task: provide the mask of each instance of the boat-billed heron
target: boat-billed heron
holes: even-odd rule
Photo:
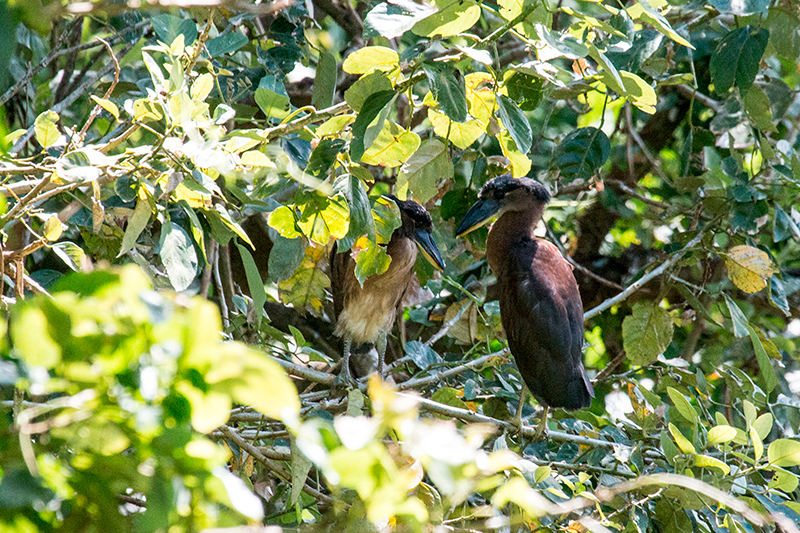
[[[479,192],[479,199],[468,211],[456,230],[457,235],[461,236],[482,225],[497,214],[498,218],[489,231],[487,242],[488,261],[497,279],[502,324],[521,376],[533,396],[545,409],[542,424],[546,419],[548,407],[573,410],[590,406],[594,392],[582,363],[582,351],[584,343],[583,310],[579,290],[571,267],[552,243],[534,237],[534,231],[551,196],[543,185],[529,178],[514,179],[506,173],[487,182]],[[546,426],[540,425],[539,435]]]
[[[425,207],[413,201],[404,201],[388,195],[397,204],[401,217],[401,225],[395,229],[389,242],[386,246],[386,251],[392,261],[384,273],[368,277],[361,287],[355,275],[355,262],[350,253],[337,253],[336,245],[331,254],[331,281],[335,313],[337,318],[336,334],[343,337],[344,349],[342,366],[337,383],[346,386],[352,385],[349,363],[351,344],[375,343],[378,353],[378,373],[382,376],[388,334],[394,322],[396,309],[406,291],[413,274],[413,269],[417,256],[417,245],[422,251],[424,256],[438,269],[444,269],[444,262],[432,236],[432,220]]]

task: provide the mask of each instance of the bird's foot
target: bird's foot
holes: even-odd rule
[[[348,368],[343,368],[341,372],[337,376],[334,381],[333,386],[333,391],[339,392],[353,389],[357,387],[357,383],[353,378]]]
[[[545,408],[540,421],[533,436],[533,440],[536,442],[541,441],[546,439],[548,430],[547,425],[547,416],[548,412],[546,408]]]

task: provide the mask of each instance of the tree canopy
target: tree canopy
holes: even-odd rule
[[[0,3],[0,294],[0,392],[6,414],[0,423],[0,528],[4,531],[187,531],[260,524],[302,529],[436,531],[799,532],[800,519],[800,383],[798,338],[800,334],[800,11],[794,0],[458,1],[242,0],[155,2],[9,1]],[[553,242],[573,266],[585,309],[585,364],[597,393],[590,409],[552,413],[546,440],[532,442],[535,401],[525,402],[521,430],[511,423],[523,386],[502,332],[496,285],[485,258],[486,227],[457,240],[453,230],[488,179],[504,173],[537,179],[554,197],[536,234]],[[342,350],[330,298],[329,257],[333,244],[355,258],[358,282],[386,271],[391,260],[384,248],[401,217],[387,193],[425,205],[447,267],[440,273],[420,257],[389,342],[390,382],[367,376],[345,394],[333,388]]]

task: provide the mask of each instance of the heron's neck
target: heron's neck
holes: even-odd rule
[[[534,232],[535,228],[542,217],[544,206],[537,206],[530,209],[515,211],[505,211],[493,225],[490,230],[487,242],[487,253],[490,264],[495,273],[502,269],[502,265],[508,260],[512,247],[521,241],[529,241],[535,239]]]

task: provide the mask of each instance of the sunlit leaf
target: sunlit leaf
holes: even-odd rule
[[[733,440],[736,435],[736,429],[728,425],[718,425],[711,428],[708,433],[708,446],[716,446],[720,444],[725,444]]]
[[[171,284],[175,290],[180,291],[187,289],[197,275],[198,260],[194,246],[186,231],[180,226],[170,220],[162,225],[159,247],[159,255],[166,270]]]
[[[453,122],[443,113],[433,108],[428,108],[428,117],[434,127],[434,132],[441,137],[451,142],[456,146],[462,149],[466,149],[476,141],[484,132],[486,125],[477,119],[469,120],[463,123]]]
[[[636,365],[647,365],[665,351],[671,341],[673,332],[673,322],[667,311],[659,307],[643,303],[635,303],[632,315],[625,317],[622,327],[623,339],[625,350],[632,363]]]
[[[417,201],[424,204],[439,192],[437,185],[443,180],[451,180],[454,174],[453,164],[448,155],[446,145],[434,137],[422,145],[405,163],[402,167],[396,183],[397,191],[402,190],[406,183]]]
[[[399,66],[399,58],[398,53],[390,48],[379,46],[368,46],[355,51],[348,55],[343,64],[341,69],[350,74],[364,74],[374,70],[391,71]]]
[[[725,263],[728,270],[728,276],[738,288],[747,293],[755,293],[766,287],[767,281],[773,273],[769,257],[763,250],[745,245],[732,247],[725,256]]]
[[[782,438],[774,441],[769,445],[768,452],[768,460],[771,465],[782,467],[791,467],[800,465],[800,441]]]
[[[695,422],[698,420],[698,416],[697,412],[688,399],[680,392],[672,387],[667,387],[667,393],[678,411],[688,422]]]
[[[91,97],[93,101],[101,107],[108,112],[119,122],[119,109],[115,103],[109,100],[97,97],[93,95]]]
[[[395,123],[388,121],[372,144],[363,154],[361,161],[367,164],[389,167],[398,167],[407,161],[420,145],[420,137],[415,133],[404,129]]]
[[[718,470],[724,474],[722,475],[728,475],[730,472],[730,468],[727,464],[720,460],[716,458],[704,455],[694,455],[694,465],[700,467],[708,469],[711,468]]]
[[[43,148],[47,148],[53,145],[58,139],[60,134],[57,125],[60,116],[51,109],[40,114],[36,119],[34,123],[34,130],[36,139]]]
[[[480,19],[481,9],[473,0],[455,0],[436,12],[417,22],[412,28],[413,33],[421,36],[436,37],[449,37],[464,32],[473,26]]]
[[[693,445],[680,431],[673,423],[669,423],[668,427],[669,431],[678,447],[682,453],[687,454],[695,454],[696,451]]]

